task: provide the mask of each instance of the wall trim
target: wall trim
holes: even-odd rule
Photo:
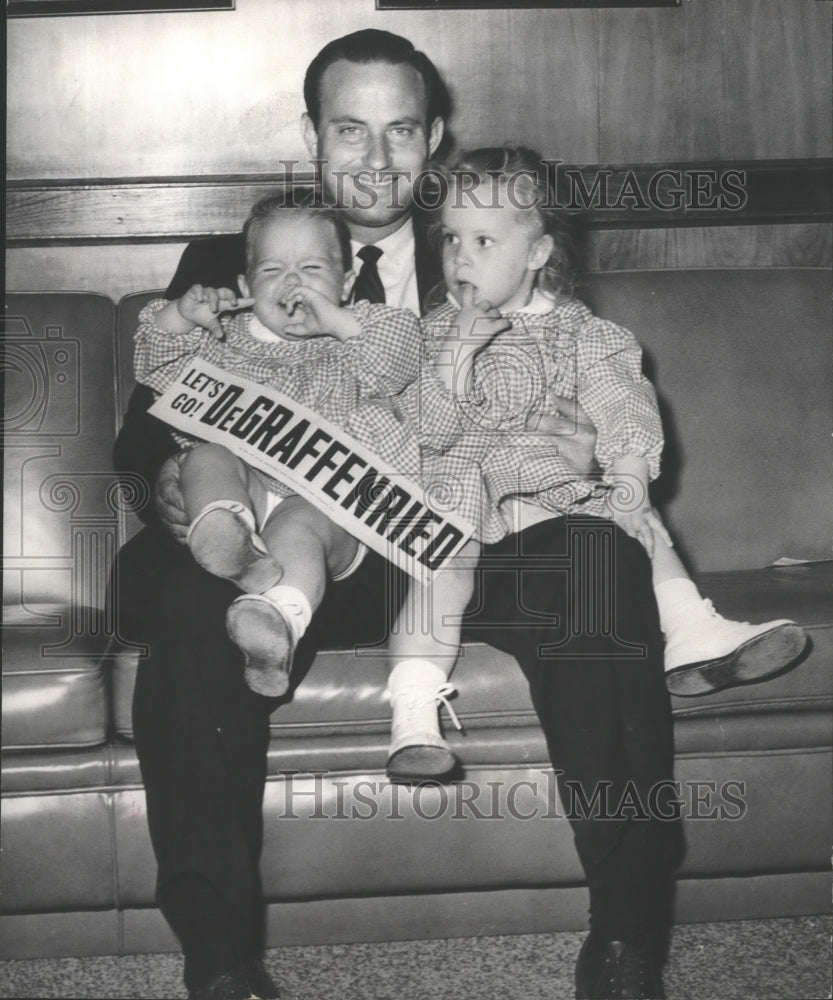
[[[578,214],[586,228],[600,230],[819,223],[833,221],[833,159],[705,161],[579,166],[550,162],[559,205]],[[12,247],[113,243],[140,243],[181,241],[207,235],[238,232],[250,206],[262,195],[313,184],[313,175],[307,171],[283,179],[264,175],[101,179],[7,180],[7,244]]]

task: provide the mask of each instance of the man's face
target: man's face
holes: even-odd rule
[[[304,137],[311,154],[321,161],[321,181],[327,199],[343,208],[354,238],[374,243],[398,229],[411,211],[413,182],[439,144],[443,131],[442,118],[427,124],[427,98],[423,78],[412,66],[378,62],[359,64],[340,59],[326,69],[321,80],[318,130],[308,116],[304,116]]]
[[[449,291],[460,302],[463,285],[473,287],[476,301],[486,300],[494,307],[507,312],[525,306],[529,300],[537,272],[544,263],[551,248],[551,239],[541,234],[539,226],[529,210],[517,208],[507,201],[505,191],[500,191],[501,197],[492,200],[492,187],[486,195],[477,191],[460,193],[453,184],[442,212],[442,263],[444,280]]]
[[[255,298],[253,310],[258,319],[272,332],[293,339],[291,335],[285,334],[285,328],[290,322],[297,323],[303,319],[304,307],[298,306],[291,317],[282,302],[288,291],[296,285],[303,285],[317,291],[333,303],[339,304],[349,292],[353,278],[352,270],[345,273],[338,240],[332,222],[310,216],[305,218],[302,212],[288,213],[285,218],[275,217],[260,223],[253,235],[246,275],[238,279],[244,296]]]

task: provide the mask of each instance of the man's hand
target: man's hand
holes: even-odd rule
[[[282,294],[278,301],[287,311],[292,321],[284,327],[284,332],[296,337],[308,337],[324,335],[330,335],[342,341],[358,336],[361,332],[360,323],[351,310],[344,308],[338,303],[334,303],[319,291],[303,285],[294,285]]]
[[[599,473],[599,467],[595,459],[596,429],[577,401],[563,397],[550,396],[551,403],[557,410],[557,415],[549,413],[533,414],[527,419],[526,430],[558,437],[559,453],[583,476],[593,476]]]
[[[240,297],[227,287],[218,289],[197,284],[192,286],[182,297],[175,301],[176,311],[187,326],[187,329],[169,330],[173,333],[188,332],[196,326],[205,327],[217,340],[223,340],[224,332],[219,318],[221,313],[247,308],[254,304],[254,299]]]
[[[178,542],[185,544],[189,523],[185,510],[180,485],[180,469],[187,452],[181,451],[170,458],[161,466],[157,479],[154,501],[158,515],[163,525]]]

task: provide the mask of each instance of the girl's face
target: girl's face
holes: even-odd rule
[[[507,200],[505,188],[485,184],[466,190],[452,185],[442,211],[442,264],[444,279],[449,291],[459,303],[464,285],[473,286],[475,301],[485,301],[506,313],[528,305],[538,272],[547,260],[552,247],[551,237],[542,234],[540,222],[534,210],[514,206]]]
[[[274,217],[260,224],[254,233],[247,273],[239,278],[241,291],[255,300],[253,310],[258,319],[271,331],[283,336],[286,324],[300,322],[303,306],[297,306],[291,318],[282,302],[283,298],[292,287],[300,285],[314,289],[335,304],[341,303],[349,293],[354,278],[352,271],[345,273],[338,240],[331,221],[310,216],[305,218],[302,212],[287,212],[285,217]]]

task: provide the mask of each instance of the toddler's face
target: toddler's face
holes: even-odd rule
[[[297,306],[291,317],[281,301],[293,286],[301,285],[313,289],[335,304],[341,303],[349,292],[349,282],[344,270],[338,240],[331,221],[311,216],[305,218],[302,213],[287,213],[285,218],[275,217],[261,224],[254,233],[247,273],[240,282],[243,293],[255,299],[253,310],[258,319],[271,331],[289,339],[296,339],[283,331],[287,324],[303,319],[303,306]]]
[[[463,286],[471,285],[475,292],[475,301],[486,300],[494,307],[507,312],[520,308],[528,303],[538,270],[545,261],[539,259],[540,233],[528,210],[514,207],[507,199],[506,190],[487,184],[463,191],[452,185],[442,212],[442,268],[447,288],[459,303]]]

